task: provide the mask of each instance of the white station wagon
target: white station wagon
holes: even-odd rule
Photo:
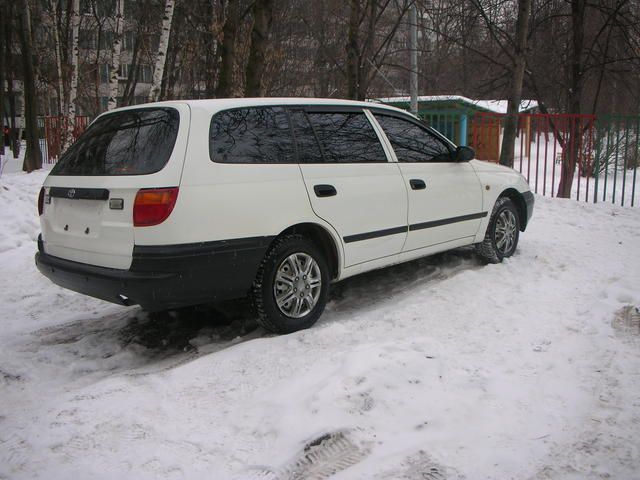
[[[53,168],[40,193],[39,208],[42,229],[35,261],[40,271],[55,283],[72,290],[123,305],[139,304],[146,310],[170,309],[250,295],[260,323],[269,330],[283,334],[312,326],[323,312],[330,284],[353,275],[474,243],[480,256],[492,263],[512,255],[532,214],[533,196],[524,178],[510,168],[474,160],[472,148],[457,146],[405,111],[375,103],[303,98],[263,98],[163,102],[114,110],[98,117]]]

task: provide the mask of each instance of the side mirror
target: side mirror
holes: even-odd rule
[[[475,152],[473,148],[466,146],[458,146],[455,152],[455,160],[458,162],[467,162],[475,158]]]

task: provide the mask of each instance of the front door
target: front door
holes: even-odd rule
[[[471,165],[466,162],[457,162],[452,159],[450,147],[434,133],[415,122],[395,116],[376,113],[375,117],[385,133],[397,157],[398,165],[408,192],[408,217],[409,233],[403,251],[409,251],[475,236],[481,220],[487,213],[482,211],[482,193],[480,181]]]

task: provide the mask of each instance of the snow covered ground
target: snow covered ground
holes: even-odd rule
[[[640,477],[640,328],[635,307],[640,305],[640,209],[536,197],[535,214],[515,256],[500,265],[482,266],[468,248],[350,279],[334,286],[327,311],[314,329],[278,338],[253,327],[242,301],[163,317],[98,301],[57,288],[35,270],[33,259],[39,229],[35,201],[44,173],[2,175],[0,189],[0,478],[88,479],[92,478],[323,479],[631,479]]]

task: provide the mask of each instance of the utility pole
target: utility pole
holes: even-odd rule
[[[417,10],[415,0],[410,8],[410,81],[411,113],[418,115],[418,101],[417,97],[418,81],[417,43]]]

